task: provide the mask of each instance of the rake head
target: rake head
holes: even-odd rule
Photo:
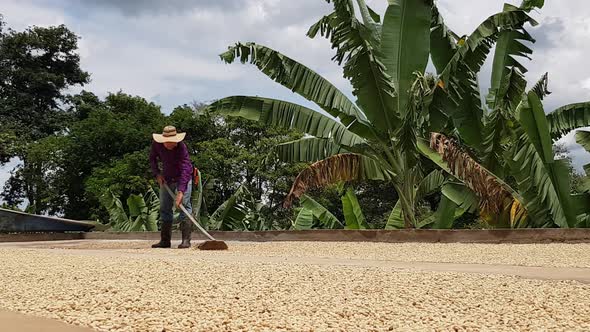
[[[200,250],[227,250],[228,248],[227,244],[223,241],[217,240],[209,240],[201,243],[196,247]]]

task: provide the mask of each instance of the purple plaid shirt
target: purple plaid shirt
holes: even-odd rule
[[[158,175],[163,175],[166,181],[170,183],[177,183],[177,191],[186,192],[187,187],[192,175],[193,170],[193,166],[190,160],[188,150],[186,146],[183,142],[180,142],[175,149],[171,150],[166,149],[163,144],[153,141],[152,144],[149,158],[152,172],[155,178]],[[157,161],[161,161],[163,166],[163,171],[161,171]]]

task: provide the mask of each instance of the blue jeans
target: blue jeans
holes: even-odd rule
[[[160,189],[159,197],[160,203],[160,218],[163,223],[172,223],[174,218],[173,214],[173,210],[175,198],[171,197],[167,190],[162,186]],[[186,192],[184,194],[182,203],[183,205],[189,213],[192,213],[191,199],[192,185],[192,180],[188,183]],[[167,183],[171,190],[176,194],[177,183]],[[179,210],[180,214],[179,218],[179,222],[186,220],[185,213]]]

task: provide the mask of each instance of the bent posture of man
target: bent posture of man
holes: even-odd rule
[[[153,141],[149,158],[152,172],[160,186],[160,191],[159,195],[160,203],[161,235],[161,241],[151,246],[154,248],[171,248],[171,240],[173,217],[173,203],[178,207],[182,203],[190,214],[192,212],[191,201],[191,195],[192,183],[191,179],[193,168],[186,145],[182,142],[185,137],[185,133],[177,133],[175,126],[166,126],[161,134],[153,134]],[[191,221],[181,212],[179,219],[182,235],[182,242],[177,248],[190,248],[192,226]],[[167,191],[163,184],[168,185],[172,191],[176,191],[176,197],[173,199]],[[158,161],[162,162],[162,172],[160,169]]]

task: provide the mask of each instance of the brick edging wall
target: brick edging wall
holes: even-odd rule
[[[497,229],[495,230],[324,230],[290,231],[236,232],[228,232],[212,231],[211,235],[217,239],[227,241],[253,241],[257,242],[280,241],[305,241],[380,242],[398,243],[404,242],[445,243],[548,243],[555,242],[578,243],[583,242],[590,243],[590,229]],[[105,232],[89,232],[87,233],[30,233],[0,234],[0,242],[14,242],[87,239],[104,240],[159,240],[159,232],[137,232],[127,233]],[[193,234],[193,239],[198,241],[206,238],[195,230]],[[174,232],[173,239],[180,240],[180,233]]]
[[[298,231],[273,231],[251,232],[227,232],[211,231],[211,235],[217,239],[227,241],[254,241],[258,242],[277,241],[331,241],[386,242],[395,243],[399,242],[454,243],[460,242],[467,243],[538,243],[561,242],[590,242],[590,229],[527,229],[517,230],[504,229],[500,230],[320,230]],[[86,239],[136,239],[155,240],[159,239],[159,233],[154,232],[134,233],[89,232],[84,234]],[[192,239],[199,240],[205,240],[204,236],[194,230]],[[181,234],[175,233],[173,239],[179,239]]]
[[[73,240],[77,240],[84,239],[85,235],[84,233],[10,233],[8,234],[4,233],[0,233],[0,242],[17,242],[40,241],[52,241]]]

